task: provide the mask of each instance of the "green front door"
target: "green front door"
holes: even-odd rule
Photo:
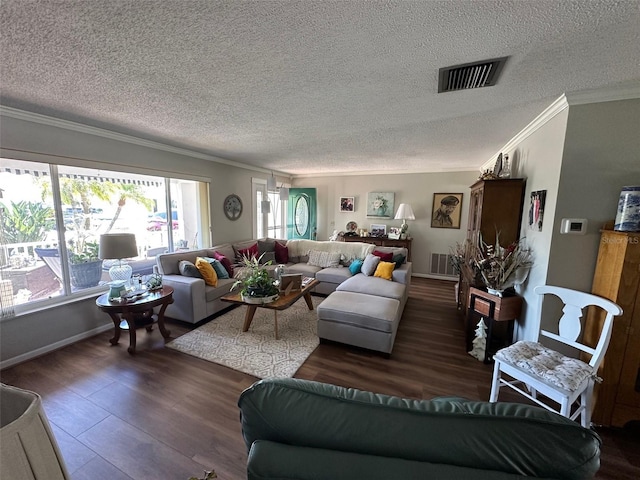
[[[289,192],[287,224],[287,239],[316,239],[317,231],[317,227],[316,222],[317,218],[316,211],[316,188],[290,188]]]

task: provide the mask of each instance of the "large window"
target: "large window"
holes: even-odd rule
[[[109,281],[109,268],[123,259],[98,259],[98,244],[101,235],[108,233],[134,233],[139,254],[125,260],[131,265],[134,274],[147,275],[152,273],[156,255],[163,252],[208,246],[208,204],[207,183],[197,181],[6,159],[1,159],[0,180],[0,313],[5,317],[27,310],[37,302],[86,293]]]

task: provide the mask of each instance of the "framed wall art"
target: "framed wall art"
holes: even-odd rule
[[[449,228],[458,229],[460,228],[462,200],[463,194],[461,193],[434,193],[431,226],[433,228]]]
[[[393,218],[394,212],[394,192],[369,192],[367,196],[367,217],[386,218]]]
[[[340,212],[354,212],[355,210],[355,197],[340,197]]]
[[[537,191],[531,192],[530,197],[530,203],[528,217],[528,221],[529,229],[538,232],[542,231],[544,210],[546,201],[546,190],[541,190]]]
[[[386,235],[386,225],[380,224],[371,224],[370,227],[370,236],[377,237],[381,237]]]

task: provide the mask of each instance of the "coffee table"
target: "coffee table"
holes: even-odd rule
[[[170,338],[170,331],[165,328],[164,321],[164,313],[169,304],[173,303],[173,287],[163,286],[160,290],[150,291],[143,295],[126,301],[109,301],[109,292],[102,295],[96,299],[96,304],[99,309],[109,314],[114,324],[114,337],[109,340],[112,345],[118,344],[120,336],[122,330],[129,330],[130,344],[127,351],[134,355],[136,346],[136,328],[144,327],[149,333],[156,322],[162,335],[166,339]],[[157,316],[153,310],[155,306],[161,306]]]
[[[222,297],[221,300],[223,301],[247,306],[242,332],[248,332],[257,308],[269,309],[274,311],[274,320],[275,338],[278,339],[278,333],[277,312],[288,308],[301,298],[304,298],[309,310],[313,310],[313,305],[311,297],[311,291],[315,286],[319,284],[319,280],[313,279],[303,286],[301,290],[293,291],[287,294],[281,292],[278,298],[273,302],[262,304],[250,304],[242,300],[240,293],[231,293]]]

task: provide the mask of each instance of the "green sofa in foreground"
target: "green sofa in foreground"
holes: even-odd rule
[[[248,449],[248,479],[350,480],[413,479],[503,479],[536,478],[581,480],[592,478],[598,469],[601,441],[597,434],[566,418],[540,408],[521,404],[477,402],[458,398],[437,398],[429,401],[406,399],[298,379],[268,379],[257,382],[242,393],[239,400],[243,436]]]

